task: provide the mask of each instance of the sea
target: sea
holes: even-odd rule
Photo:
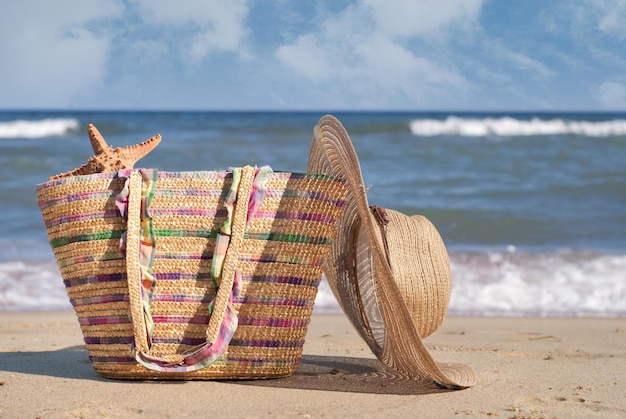
[[[448,313],[455,316],[554,317],[626,317],[626,113],[579,113],[353,112],[173,112],[73,111],[0,111],[0,312],[26,310],[72,310],[48,241],[35,196],[35,185],[83,164],[92,154],[86,126],[93,122],[112,147],[135,144],[160,133],[164,139],[154,151],[139,162],[139,166],[172,171],[212,170],[247,165],[269,165],[276,170],[304,173],[314,125],[326,113],[334,114],[347,128],[358,154],[370,204],[396,209],[408,214],[421,214],[430,219],[442,235],[451,260],[453,287]],[[339,305],[324,281],[315,304],[316,313],[340,313]]]

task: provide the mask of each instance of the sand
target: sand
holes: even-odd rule
[[[302,417],[306,418],[329,417],[389,417],[460,418],[464,417],[553,418],[626,417],[626,319],[523,318],[448,318],[436,334],[425,340],[435,359],[441,362],[458,362],[472,365],[479,377],[478,386],[460,391],[448,391],[391,374],[383,368],[342,315],[313,315],[302,362],[294,377],[279,380],[232,382],[128,382],[102,378],[90,367],[78,324],[72,312],[50,312],[30,313],[4,312],[0,315],[0,418],[79,418],[155,417],[164,418],[197,417]]]

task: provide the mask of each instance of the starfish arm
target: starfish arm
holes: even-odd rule
[[[161,140],[161,136],[158,134],[151,138],[139,144],[119,149],[119,159],[125,164],[126,168],[132,168],[136,162],[148,154],[159,144]]]
[[[93,124],[88,124],[88,132],[91,144],[95,154],[82,166],[72,171],[57,175],[50,178],[52,180],[70,176],[91,174],[103,172],[114,172],[123,169],[131,169],[137,161],[152,151],[161,142],[161,136],[157,134],[153,137],[139,144],[122,148],[118,148],[114,149],[108,145],[101,134]]]
[[[66,177],[81,175],[85,175],[97,173],[102,171],[102,167],[94,158],[90,158],[87,163],[78,168],[71,171],[53,176],[50,177],[50,180],[54,180]]]
[[[102,154],[108,154],[113,148],[107,144],[103,137],[98,130],[93,124],[88,124],[88,133],[93,150],[96,156]]]

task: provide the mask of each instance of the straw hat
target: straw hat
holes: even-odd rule
[[[458,364],[441,364],[434,362],[421,339],[433,333],[444,320],[451,292],[451,276],[448,256],[443,241],[434,226],[423,216],[409,216],[393,210],[369,206],[358,159],[347,132],[338,120],[331,116],[324,116],[316,126],[307,171],[314,173],[326,173],[346,180],[348,189],[347,205],[339,222],[335,243],[324,267],[328,282],[346,315],[377,357],[387,366],[401,373],[426,381],[432,381],[439,386],[452,389],[466,388],[475,384],[476,378],[472,368]]]

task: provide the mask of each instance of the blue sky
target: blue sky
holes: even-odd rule
[[[0,109],[49,108],[76,109],[323,110],[581,110],[585,111],[626,110],[626,0],[535,0],[513,1],[483,0],[249,0],[19,0],[0,0]]]

